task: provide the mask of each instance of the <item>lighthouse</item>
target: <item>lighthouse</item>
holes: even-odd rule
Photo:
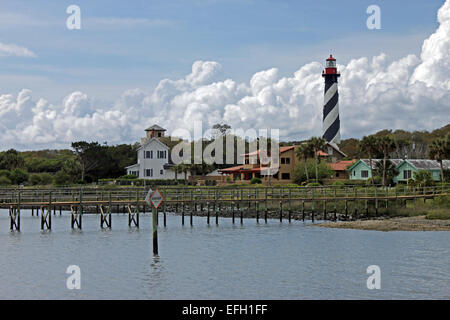
[[[337,70],[336,63],[336,59],[331,55],[326,61],[326,67],[322,74],[325,80],[323,115],[323,138],[328,142],[336,146],[340,141],[340,126],[339,111],[338,78],[340,75]]]

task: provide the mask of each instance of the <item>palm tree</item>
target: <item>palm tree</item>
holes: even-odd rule
[[[312,148],[312,149],[314,153],[315,162],[315,166],[316,182],[318,182],[318,152],[322,150],[325,146],[326,144],[326,140],[321,137],[312,137],[309,142],[310,148]]]
[[[380,161],[376,162],[375,167],[375,171],[377,175],[382,175],[385,171],[386,181],[392,181],[393,178],[399,174],[399,171],[396,166],[391,160],[387,159],[385,163],[384,163]]]
[[[313,151],[310,144],[308,143],[302,143],[304,144],[300,145],[296,151],[296,154],[297,158],[302,159],[303,159],[305,170],[305,171],[307,182],[309,182],[309,175],[307,165],[307,159],[313,156]]]
[[[386,161],[389,153],[395,151],[396,147],[395,141],[389,136],[384,136],[384,137],[377,139],[377,148],[380,153],[383,154],[383,174],[382,181],[383,185],[386,185]]]
[[[441,181],[444,182],[444,178],[443,161],[448,155],[448,141],[447,141],[443,139],[439,138],[434,140],[433,140],[430,146],[429,147],[429,157],[439,162],[440,166]]]
[[[361,151],[367,154],[368,154],[370,170],[371,180],[372,180],[372,184],[374,184],[374,182],[372,170],[372,159],[373,155],[377,150],[377,138],[374,136],[364,136],[361,141],[360,143],[360,147]]]

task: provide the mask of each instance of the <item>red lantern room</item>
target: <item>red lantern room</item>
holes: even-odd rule
[[[323,75],[329,75],[327,74],[335,75],[339,76],[339,73],[337,71],[336,60],[330,53],[330,57],[327,59],[326,60],[326,67],[323,73]]]

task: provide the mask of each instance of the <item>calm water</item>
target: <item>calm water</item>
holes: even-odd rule
[[[40,217],[31,217],[30,211],[22,211],[22,232],[10,233],[8,213],[0,210],[0,298],[5,299],[353,299],[395,299],[450,298],[450,232],[383,232],[318,228],[298,221],[290,224],[273,220],[267,224],[245,219],[243,225],[231,223],[231,219],[220,218],[219,225],[206,225],[206,218],[194,217],[194,227],[181,226],[181,217],[168,215],[168,228],[159,227],[160,256],[155,258],[151,255],[151,216],[141,215],[141,229],[127,227],[127,215],[112,215],[113,230],[99,230],[99,215],[84,215],[82,231],[71,231],[69,214],[53,216],[53,231],[40,233]],[[368,290],[366,286],[366,267],[374,264],[381,267],[381,290]],[[78,265],[81,269],[81,290],[67,290],[65,269],[70,265]]]

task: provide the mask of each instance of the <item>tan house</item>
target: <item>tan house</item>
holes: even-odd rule
[[[263,183],[267,183],[268,179],[267,171],[268,167],[260,163],[260,150],[243,155],[243,164],[238,166],[219,170],[220,173],[226,176],[230,176],[234,181],[238,180],[243,181],[250,180],[254,177],[261,178]],[[295,145],[291,146],[284,146],[279,148],[279,170],[271,176],[271,183],[284,184],[293,183],[293,176],[295,169],[299,164],[302,161],[296,157],[296,151],[300,145]],[[327,162],[337,161],[345,157],[345,154],[331,144],[327,144],[326,149],[327,152],[321,151],[318,152],[318,156],[326,159]]]

